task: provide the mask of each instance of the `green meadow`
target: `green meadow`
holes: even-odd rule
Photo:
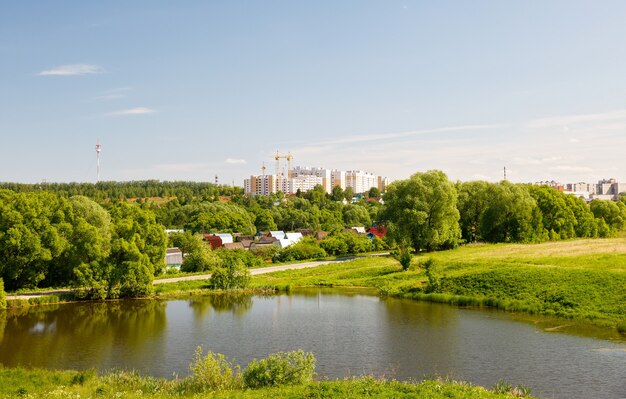
[[[616,329],[626,333],[626,238],[611,238],[548,242],[539,244],[472,244],[452,250],[420,254],[414,257],[409,271],[402,271],[397,261],[390,257],[383,258],[369,257],[349,262],[307,269],[278,272],[253,277],[252,286],[258,288],[275,288],[281,290],[299,287],[375,287],[381,294],[467,306],[490,307],[506,310],[561,317]]]

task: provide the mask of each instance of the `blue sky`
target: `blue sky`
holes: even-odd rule
[[[441,169],[453,180],[499,180],[506,165],[509,181],[526,182],[553,179],[564,182],[593,181],[611,176],[626,182],[626,2],[622,1],[284,1],[169,1],[97,2],[73,1],[3,2],[0,7],[0,181],[96,181],[95,141],[102,143],[102,180],[130,180],[147,179],[211,181],[216,173],[221,183],[241,185],[244,177],[259,173],[262,162],[273,170],[272,152],[291,151],[296,165],[365,170],[400,180],[418,171]]]

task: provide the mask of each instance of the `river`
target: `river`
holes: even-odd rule
[[[67,304],[0,313],[0,362],[5,366],[32,366],[63,369],[112,368],[135,369],[150,375],[166,377],[187,375],[188,365],[197,346],[226,355],[244,366],[253,358],[260,358],[274,352],[303,349],[316,355],[318,376],[333,378],[369,374],[404,380],[438,376],[448,377],[490,387],[502,380],[531,387],[532,394],[547,398],[626,398],[626,343],[617,341],[546,331],[539,323],[519,322],[509,313],[464,309],[446,305],[390,298],[383,299],[361,291],[333,290],[303,290],[291,294],[264,296],[217,296],[165,301],[141,300]]]

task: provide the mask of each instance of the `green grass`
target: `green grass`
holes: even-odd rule
[[[92,371],[61,371],[14,368],[0,368],[0,398],[126,398],[130,399],[186,397],[193,398],[355,398],[366,397],[378,398],[483,399],[498,399],[520,397],[529,397],[519,390],[508,385],[503,390],[500,384],[492,391],[466,383],[439,379],[422,381],[418,383],[387,380],[370,377],[363,377],[331,381],[318,381],[306,384],[257,389],[243,389],[213,392],[199,392],[189,387],[187,378],[165,379],[142,376],[136,373],[123,371],[114,371],[100,375]]]
[[[562,317],[602,326],[619,327],[620,333],[626,324],[626,238],[579,240],[524,245],[520,244],[474,244],[453,250],[422,254],[415,257],[409,271],[403,272],[396,261],[390,258],[367,258],[341,264],[337,264],[308,269],[286,271],[254,276],[252,281],[253,287],[300,287],[315,286],[338,287],[375,287],[383,294],[467,306],[486,306],[506,310]],[[430,282],[424,268],[429,261],[434,265],[433,278]]]

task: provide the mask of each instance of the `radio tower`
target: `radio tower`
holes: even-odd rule
[[[507,180],[506,173],[506,165],[504,168],[504,180],[506,181]]]
[[[98,140],[95,148],[97,155],[97,182],[101,181],[100,180],[100,160],[101,146]]]

